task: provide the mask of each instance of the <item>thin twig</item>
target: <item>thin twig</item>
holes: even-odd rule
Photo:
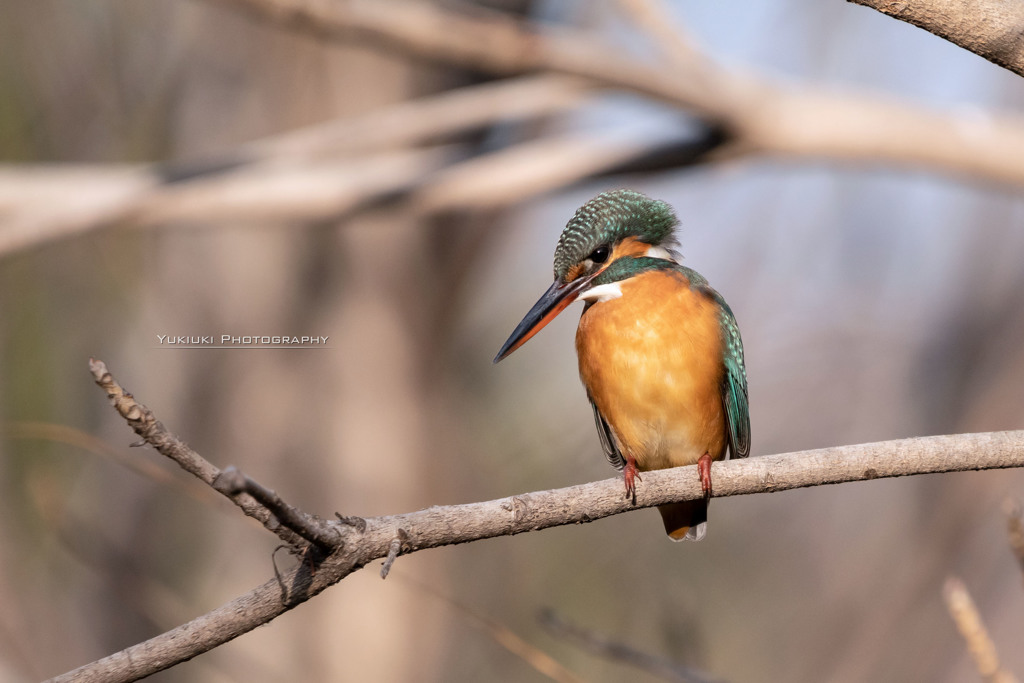
[[[489,617],[448,595],[425,583],[405,575],[398,575],[399,580],[434,598],[452,609],[458,614],[483,631],[502,647],[524,661],[535,670],[549,678],[560,683],[584,683],[584,680],[563,665],[546,652],[528,642],[507,626],[494,619]]]
[[[995,647],[974,602],[962,581],[951,577],[946,582],[943,588],[943,596],[950,614],[965,641],[979,674],[987,683],[1019,683],[1015,675],[1001,667]]]
[[[538,616],[538,620],[545,629],[554,636],[567,641],[593,654],[646,672],[660,679],[677,683],[713,683],[720,680],[711,677],[704,673],[669,659],[638,650],[626,644],[590,630],[568,622],[550,609],[545,609]]]
[[[18,439],[35,439],[74,446],[100,457],[105,458],[161,485],[169,486],[198,501],[208,504],[220,498],[216,493],[199,481],[177,477],[169,469],[150,460],[127,455],[98,437],[68,425],[36,421],[13,421],[0,424],[0,435]],[[216,509],[229,509],[218,505]]]
[[[396,537],[391,541],[386,558],[382,565],[380,572],[381,579],[386,579],[393,565],[403,548],[408,539],[408,534],[404,529],[398,528]]]

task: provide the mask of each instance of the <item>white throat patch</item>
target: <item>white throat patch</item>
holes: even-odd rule
[[[620,285],[620,282],[613,282],[593,287],[581,294],[578,298],[582,300],[598,303],[621,297],[622,293]]]

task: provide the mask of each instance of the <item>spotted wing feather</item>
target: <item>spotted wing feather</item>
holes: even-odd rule
[[[718,296],[722,312],[721,322],[725,347],[723,356],[725,369],[722,385],[722,398],[728,425],[728,437],[730,458],[744,458],[749,456],[751,437],[747,381],[742,342],[738,326],[730,307]]]

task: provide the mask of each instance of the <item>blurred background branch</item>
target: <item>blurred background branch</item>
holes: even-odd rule
[[[982,618],[974,602],[962,581],[956,578],[949,578],[944,587],[943,594],[948,610],[962,636],[975,663],[979,675],[987,683],[1018,683],[1017,677],[1000,665],[998,654]]]
[[[1008,498],[1004,503],[1003,509],[1007,519],[1007,528],[1011,550],[1023,574],[1024,572],[1024,514],[1021,509],[1020,503],[1016,499]]]
[[[634,57],[583,31],[535,25],[493,12],[453,10],[415,1],[325,3],[302,0],[204,0],[244,12],[264,22],[331,41],[364,41],[372,46],[438,62],[522,79],[461,89],[343,121],[332,122],[245,145],[218,158],[150,167],[0,167],[0,254],[104,226],[237,221],[327,221],[380,201],[408,197],[414,211],[432,213],[506,206],[656,157],[662,162],[646,172],[763,155],[806,160],[895,165],[1024,187],[1024,116],[940,112],[864,92],[839,93],[775,83],[771,78],[720,66],[680,38],[657,3],[638,0],[622,3],[628,15],[664,49],[661,64]],[[708,131],[625,137],[610,131],[544,137],[477,154],[436,143],[448,137],[501,121],[536,119],[580,106],[600,88],[624,90],[661,101],[701,120]],[[675,159],[664,152],[689,143],[701,153]]]
[[[659,679],[676,683],[712,683],[716,680],[703,673],[668,659],[650,654],[567,621],[551,609],[545,609],[538,616],[538,620],[553,637],[563,639],[599,657],[649,673]]]

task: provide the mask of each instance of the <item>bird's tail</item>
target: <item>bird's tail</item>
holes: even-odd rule
[[[688,540],[699,541],[703,539],[706,534],[707,522],[708,499],[693,500],[659,506],[658,509],[662,516],[666,532],[672,541]]]

